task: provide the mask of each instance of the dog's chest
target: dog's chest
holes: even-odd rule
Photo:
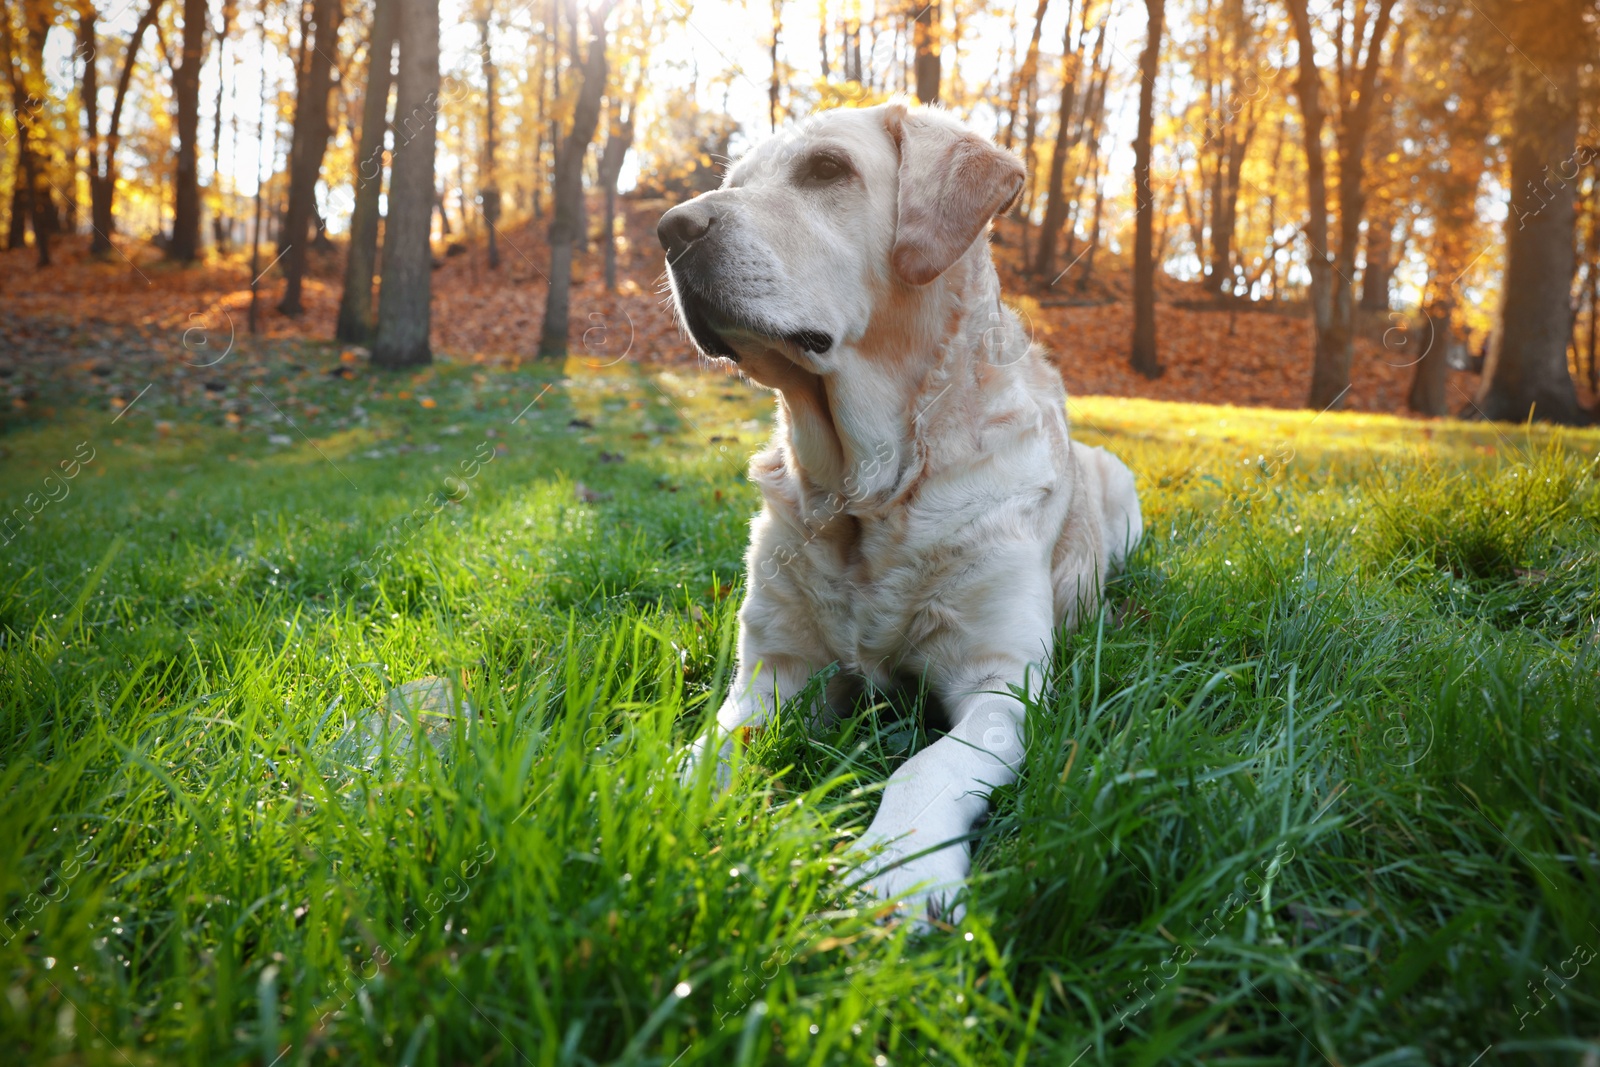
[[[1015,577],[1002,562],[1018,549],[1047,558],[1064,520],[1064,496],[1048,463],[1027,473],[1002,478],[993,470],[957,477],[931,478],[891,506],[876,508],[846,506],[798,528],[783,522],[791,536],[779,538],[774,557],[789,560],[776,577],[796,608],[810,616],[826,659],[885,684],[895,672],[920,670],[920,657],[935,637],[974,614],[970,600]]]

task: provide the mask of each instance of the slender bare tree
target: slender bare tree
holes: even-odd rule
[[[302,284],[307,261],[307,233],[315,208],[315,192],[331,131],[328,104],[343,8],[342,0],[314,0],[312,15],[315,36],[313,45],[305,53],[305,67],[297,81],[299,86],[290,157],[290,182],[284,230],[280,237],[286,288],[277,310],[290,316],[302,314]],[[313,32],[302,24],[302,33]]]
[[[0,5],[0,65],[9,84],[17,150],[17,169],[13,189],[11,230],[7,247],[14,249],[22,245],[24,221],[32,225],[39,268],[51,266],[51,236],[55,233],[57,221],[49,174],[50,156],[50,123],[41,116],[47,104],[43,73],[43,41],[49,30],[50,8],[45,5],[17,5],[23,17],[22,39],[13,23],[12,4]]]
[[[199,98],[200,72],[205,56],[205,34],[208,19],[207,0],[184,0],[181,62],[174,65],[173,77],[178,145],[174,175],[174,219],[172,239],[168,251],[168,257],[182,263],[192,262],[199,256],[201,207],[198,174],[199,144]]]
[[[940,99],[941,61],[939,37],[941,17],[939,0],[917,0],[913,23],[914,71],[916,99],[925,104],[935,103]]]
[[[615,224],[618,177],[633,141],[636,102],[630,101],[624,115],[621,103],[614,101],[608,120],[607,138],[599,161],[598,174],[605,200],[602,236],[604,255],[604,276],[606,289],[613,292],[616,288],[616,247]]]
[[[380,198],[383,186],[383,153],[387,129],[399,0],[375,0],[368,52],[367,82],[362,109],[362,124],[354,179],[356,188],[344,282],[336,330],[336,339],[353,344],[370,344],[373,334],[372,294],[378,238]]]
[[[1165,0],[1145,0],[1147,12],[1147,36],[1140,62],[1141,83],[1138,122],[1135,145],[1136,230],[1134,256],[1134,321],[1130,359],[1132,367],[1147,378],[1157,378],[1162,372],[1158,354],[1154,307],[1155,297],[1154,206],[1150,176],[1155,83],[1164,28]]]
[[[500,262],[497,224],[501,211],[501,195],[498,184],[498,169],[496,147],[497,70],[491,51],[491,23],[493,11],[492,0],[486,0],[478,13],[480,36],[480,57],[485,80],[485,131],[480,194],[480,203],[486,229],[488,267],[492,270],[498,269]]]
[[[399,56],[395,114],[395,142],[391,167],[388,216],[385,228],[377,330],[371,361],[380,367],[399,368],[431,363],[430,333],[432,252],[429,238],[434,188],[435,149],[439,102],[439,0],[399,0]]]
[[[589,41],[580,66],[578,91],[571,128],[558,146],[551,222],[549,227],[550,267],[546,304],[539,345],[540,358],[559,359],[567,355],[572,259],[580,222],[583,191],[583,162],[596,131],[607,78],[606,21],[618,0],[602,0],[588,10]]]
[[[115,231],[114,203],[116,180],[115,156],[120,143],[121,121],[135,63],[142,41],[158,15],[163,0],[151,0],[136,24],[127,46],[115,89],[112,107],[104,136],[98,133],[97,107],[89,101],[84,101],[91,127],[88,156],[88,182],[90,191],[92,235],[90,251],[97,256],[112,252],[111,236]]]
[[[1304,128],[1310,217],[1306,228],[1315,347],[1309,406],[1322,410],[1340,405],[1349,389],[1354,333],[1354,281],[1365,202],[1365,154],[1384,42],[1390,27],[1394,0],[1378,0],[1374,18],[1363,7],[1354,20],[1338,20],[1342,33],[1347,26],[1351,42],[1336,41],[1341,81],[1336,141],[1338,148],[1339,241],[1336,252],[1329,247],[1326,166],[1321,140],[1325,114],[1321,105],[1322,75],[1318,67],[1307,0],[1286,0],[1294,27],[1299,51],[1297,89]]]

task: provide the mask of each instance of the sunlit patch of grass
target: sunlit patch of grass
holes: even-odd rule
[[[328,379],[313,350],[301,396],[324,412],[287,446],[208,414],[160,433],[164,400],[117,422],[89,409],[6,436],[0,495],[12,507],[79,441],[93,441],[97,459],[0,554],[0,971],[0,1025],[19,1060],[94,1063],[1201,1063],[1463,1063],[1482,1054],[1571,1063],[1600,1030],[1600,1010],[1579,947],[1600,947],[1595,637],[1600,623],[1600,502],[1591,475],[1600,435],[1074,397],[1075,434],[1125,455],[1139,477],[1149,535],[1098,617],[1058,644],[1051,691],[1033,711],[1025,770],[978,833],[975,884],[963,927],[921,939],[848,890],[846,851],[889,773],[930,737],[927,727],[865,697],[854,716],[814,726],[797,703],[750,742],[734,792],[678,782],[677,747],[705,722],[726,684],[748,518],[758,501],[742,467],[768,426],[768,401],[732,378],[626,367],[487,372],[445,364],[419,377]],[[451,679],[477,711],[441,738],[352,760],[347,740],[395,684],[429,674]]]
[[[1600,508],[1595,466],[1567,452],[1556,440],[1492,468],[1454,469],[1428,458],[1408,470],[1392,473],[1374,489],[1373,552],[1387,560],[1416,559],[1465,579],[1506,580],[1527,569],[1569,535],[1579,536],[1593,530]]]

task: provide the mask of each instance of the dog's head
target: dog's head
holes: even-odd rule
[[[867,109],[827,111],[759,145],[729,170],[722,187],[667,211],[658,225],[679,318],[702,353],[752,364],[774,353],[817,374],[833,371],[880,317],[918,302],[931,286],[971,253],[989,259],[982,239],[992,218],[1008,209],[1023,188],[1023,164],[945,112],[893,103]]]

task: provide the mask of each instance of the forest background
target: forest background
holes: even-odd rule
[[[667,3],[486,0],[222,0],[7,0],[0,30],[0,223],[10,253],[0,258],[13,418],[49,404],[49,383],[83,347],[51,343],[51,323],[102,332],[109,347],[203,364],[243,332],[339,341],[393,367],[427,362],[436,348],[467,360],[520,362],[580,351],[593,361],[676,362],[693,356],[662,307],[654,220],[665,207],[717,184],[725,161],[770,131],[824,107],[875,104],[897,93],[950,107],[1029,162],[1029,185],[993,238],[1011,302],[1061,364],[1073,392],[1575,423],[1589,421],[1596,397],[1600,211],[1592,137],[1596,6],[1579,0],[1149,0],[1040,0],[1036,3]],[[132,401],[110,382],[107,404]]]

